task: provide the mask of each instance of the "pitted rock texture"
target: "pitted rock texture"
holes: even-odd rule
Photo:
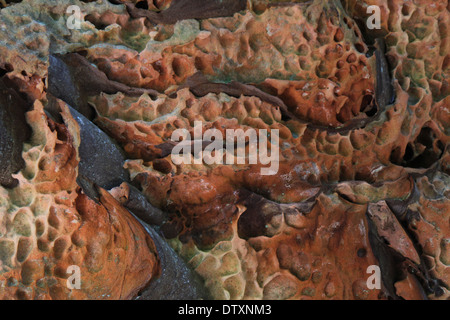
[[[159,266],[152,240],[137,221],[105,190],[100,190],[100,199],[98,203],[88,198],[76,184],[78,157],[78,146],[80,141],[78,126],[71,116],[66,106],[62,114],[66,125],[55,123],[45,115],[42,104],[36,100],[33,110],[26,114],[27,120],[33,131],[30,141],[24,144],[23,158],[26,164],[24,169],[14,176],[19,182],[17,186],[11,189],[1,188],[0,253],[0,299],[124,299],[132,297],[149,282],[152,277],[157,275]],[[79,266],[81,281],[81,290],[71,290],[66,283],[74,271],[69,266]]]
[[[161,233],[187,264],[200,276],[213,299],[449,299],[449,176],[450,172],[449,137],[449,75],[450,49],[448,29],[450,14],[449,1],[346,0],[282,1],[260,0],[247,1],[246,6],[221,10],[215,0],[208,1],[203,12],[191,6],[199,1],[171,0],[77,2],[82,11],[81,30],[64,29],[64,6],[51,2],[26,1],[0,10],[0,28],[16,29],[22,40],[16,43],[10,34],[0,34],[0,67],[8,80],[30,100],[40,99],[39,88],[45,87],[50,52],[79,66],[92,66],[102,80],[90,79],[82,100],[94,110],[94,123],[122,147],[128,160],[124,164],[133,185],[141,190],[150,204],[164,211]],[[171,153],[178,144],[171,139],[176,129],[186,129],[193,137],[196,120],[201,122],[201,133],[213,128],[225,135],[227,129],[253,130],[279,130],[279,142],[276,146],[268,137],[268,151],[280,149],[276,175],[261,175],[264,164],[237,163],[237,146],[226,151],[234,163],[209,164],[205,161],[192,164],[176,164]],[[119,189],[111,192],[120,202],[116,202],[102,190],[99,204],[82,196],[71,175],[65,175],[54,189],[48,184],[33,185],[33,190],[57,193],[61,189],[77,190],[75,203],[83,199],[90,204],[74,206],[78,212],[90,211],[97,222],[105,210],[123,210],[119,203],[127,203]],[[158,270],[151,239],[147,253],[147,272],[130,279],[129,294],[115,294],[117,298],[129,298],[150,280],[149,270]],[[381,10],[381,30],[366,29],[368,5],[378,5]],[[17,235],[6,234],[0,248],[4,260],[12,264]],[[368,266],[381,266],[383,286],[380,290],[367,288]],[[26,189],[16,192],[4,189],[9,198],[5,203],[26,201]],[[25,152],[23,176],[28,180],[35,173]],[[190,145],[208,149],[211,140],[192,141]],[[27,278],[28,265],[16,267]],[[39,16],[33,11],[37,4],[45,8]],[[84,81],[75,71],[72,81]],[[41,175],[53,180],[55,172]],[[111,280],[97,277],[98,284]],[[71,160],[66,149],[61,155]]]
[[[174,85],[180,85],[197,72],[205,74],[209,80],[223,82],[234,80],[246,83],[254,83],[270,93],[281,98],[292,112],[301,119],[326,126],[338,126],[369,110],[374,96],[374,79],[372,69],[364,53],[368,50],[362,40],[358,29],[348,27],[343,21],[344,13],[339,11],[334,3],[330,2],[320,6],[310,6],[302,5],[286,7],[272,7],[259,15],[250,11],[238,13],[231,17],[205,19],[200,21],[184,20],[168,26],[164,25],[151,33],[153,37],[147,44],[146,49],[138,53],[126,50],[111,56],[110,49],[103,47],[88,48],[87,58],[94,63],[112,79],[137,87],[155,88],[163,92]],[[314,108],[307,107],[314,103]]]

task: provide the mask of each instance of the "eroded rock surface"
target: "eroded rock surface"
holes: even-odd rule
[[[165,277],[172,275],[183,282],[192,272],[201,277],[195,290],[186,290],[178,297],[226,299],[449,299],[449,269],[449,183],[450,165],[449,142],[450,4],[446,1],[349,0],[279,1],[264,0],[242,1],[206,1],[168,0],[75,2],[83,11],[80,30],[65,29],[64,13],[68,1],[25,1],[0,10],[0,28],[16,31],[0,34],[0,67],[9,87],[22,94],[24,101],[45,100],[45,88],[89,118],[122,148],[126,159],[117,181],[110,185],[111,194],[90,184],[89,173],[83,186],[96,192],[92,201],[77,184],[77,131],[66,111],[63,125],[46,118],[38,101],[27,116],[34,133],[30,141],[25,142],[22,156],[26,164],[4,172],[20,182],[15,189],[2,188],[3,229],[0,241],[0,259],[8,286],[3,297],[80,298],[129,298],[149,284],[141,298],[176,298]],[[176,129],[185,129],[194,137],[196,120],[201,122],[201,133],[213,128],[225,135],[228,128],[244,132],[279,129],[279,145],[269,143],[269,150],[280,150],[276,175],[261,175],[264,164],[237,163],[237,147],[226,150],[233,163],[176,164],[171,153],[177,144],[171,138]],[[66,290],[59,272],[70,261],[84,261],[87,273],[95,275],[80,292]],[[378,5],[381,10],[381,30],[369,30],[366,25],[368,5]],[[383,287],[372,290],[367,287],[368,266],[381,266]],[[144,221],[160,226],[159,232],[142,228],[123,206],[133,211]],[[79,221],[66,227],[68,216],[56,218],[61,206]],[[130,274],[122,286],[115,286],[115,275]],[[114,268],[106,253],[120,257],[120,268]],[[44,258],[59,267],[47,276]],[[89,255],[89,247],[102,248],[102,257]],[[91,239],[85,235],[100,226],[104,232]],[[189,141],[204,150],[212,141]],[[132,185],[119,184],[125,169]],[[46,292],[40,285],[54,280],[58,283]],[[178,273],[163,267],[180,265]],[[137,249],[125,253],[123,243]],[[102,294],[89,291],[98,285]],[[118,221],[106,221],[106,213]],[[162,249],[163,242],[175,250]],[[22,145],[24,140],[9,138]],[[20,280],[24,286],[13,286]],[[165,286],[157,293],[158,284]],[[35,229],[25,227],[32,222]]]
[[[80,140],[78,125],[72,117],[66,105],[62,113],[65,124],[57,124],[46,116],[41,102],[36,101],[32,110],[25,114],[33,132],[30,140],[24,144],[22,156],[26,165],[18,174],[13,175],[18,181],[17,186],[9,189],[1,187],[0,254],[0,280],[2,284],[0,291],[0,299],[122,299],[133,298],[159,271],[159,264],[154,245],[150,237],[139,223],[105,190],[99,189],[99,202],[97,203],[86,195],[76,183],[79,158],[78,151]],[[71,290],[66,281],[73,272],[70,266],[78,266],[81,278],[81,287],[77,290]]]

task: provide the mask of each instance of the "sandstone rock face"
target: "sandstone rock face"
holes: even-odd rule
[[[160,273],[161,265],[152,239],[124,207],[136,209],[152,223],[161,224],[160,233],[188,266],[200,276],[212,299],[450,299],[450,212],[449,93],[450,53],[449,33],[450,5],[447,1],[348,0],[280,1],[265,0],[235,1],[227,7],[215,0],[204,1],[203,11],[196,0],[163,0],[76,2],[82,11],[80,29],[67,30],[64,18],[66,1],[26,1],[0,10],[0,27],[16,30],[18,43],[10,33],[0,33],[0,66],[9,89],[21,92],[24,100],[34,106],[25,116],[34,133],[23,145],[24,166],[7,173],[19,181],[18,187],[1,187],[0,242],[1,280],[0,298],[132,298]],[[75,107],[122,147],[131,183],[142,192],[133,204],[131,192],[140,192],[124,184],[110,192],[96,188],[97,197],[89,198],[77,184],[79,131],[64,102],[58,101],[63,121],[50,120],[43,111],[53,109],[47,91]],[[189,133],[193,158],[213,142],[201,135],[213,129],[225,136],[228,129],[240,130],[244,134],[279,131],[278,143],[267,137],[268,153],[279,152],[276,174],[261,174],[268,164],[239,161],[239,151],[255,152],[249,143],[241,150],[234,143],[225,155],[230,161],[215,164],[204,160],[192,164],[178,163],[172,152],[177,146],[172,135],[182,129]],[[67,290],[64,270],[71,264],[82,265],[82,291]],[[381,29],[371,30],[366,27],[368,5],[380,7]],[[382,288],[368,288],[369,269],[375,265],[381,268]],[[59,78],[50,66],[54,58],[65,73]],[[35,6],[44,8],[37,16]],[[200,132],[201,140],[193,139]]]
[[[24,169],[14,176],[19,181],[17,186],[11,189],[1,188],[0,253],[1,268],[0,275],[0,299],[124,299],[131,298],[157,274],[159,266],[152,240],[135,219],[105,190],[100,190],[99,202],[89,199],[76,183],[78,160],[78,146],[80,142],[78,126],[71,116],[67,107],[62,102],[65,125],[56,123],[46,116],[41,102],[36,101],[32,110],[26,114],[27,120],[33,131],[30,141],[24,144],[22,156],[26,164]],[[72,265],[79,268],[81,278],[81,289],[73,290],[66,284],[73,272]]]

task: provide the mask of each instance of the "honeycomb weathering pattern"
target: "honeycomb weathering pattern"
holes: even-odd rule
[[[159,273],[157,253],[149,235],[109,193],[101,189],[99,202],[89,199],[77,185],[77,129],[62,101],[64,124],[46,118],[42,107],[49,105],[46,95],[49,54],[63,55],[76,52],[106,75],[107,79],[120,84],[116,93],[91,94],[87,102],[96,110],[95,124],[116,140],[129,158],[123,165],[151,204],[166,212],[169,218],[160,226],[163,236],[188,265],[200,275],[212,299],[448,299],[450,282],[450,164],[449,143],[450,5],[449,1],[345,0],[286,1],[252,0],[235,12],[211,10],[209,17],[188,8],[189,0],[75,2],[82,10],[81,30],[67,30],[63,17],[69,1],[24,1],[0,10],[0,28],[17,31],[0,33],[0,68],[8,85],[20,92],[35,106],[26,115],[34,135],[23,145],[24,168],[14,176],[20,183],[15,189],[1,188],[0,284],[1,298],[131,298]],[[170,154],[172,132],[183,127],[193,133],[194,121],[202,121],[202,129],[280,130],[280,157],[278,174],[271,176],[260,175],[261,164],[175,165]],[[61,270],[76,262],[84,266],[82,273],[92,274],[82,291],[68,290]],[[368,266],[381,265],[383,289],[370,290],[366,284]],[[381,30],[368,30],[365,26],[370,4],[381,8]],[[384,83],[387,70],[380,70],[383,42],[392,83]],[[382,86],[393,86],[393,97],[376,96]],[[102,247],[102,257],[89,255],[89,247]],[[129,90],[152,89],[141,95],[131,94]],[[106,253],[119,257],[119,268]],[[117,286],[121,274],[131,275]],[[86,234],[76,231],[82,221]],[[124,242],[135,249],[125,252]],[[105,230],[101,240],[96,227]],[[71,226],[72,215],[78,222]]]
[[[11,189],[1,188],[0,252],[1,262],[0,278],[2,285],[0,292],[0,299],[125,299],[133,297],[158,271],[158,263],[153,243],[149,236],[127,211],[123,209],[109,193],[99,189],[100,198],[98,203],[88,198],[76,184],[79,137],[78,126],[69,113],[68,108],[63,106],[63,116],[66,126],[55,123],[45,115],[42,103],[36,101],[34,109],[26,114],[27,120],[33,131],[30,141],[24,144],[23,157],[26,163],[25,168],[15,176],[19,181],[18,186]],[[71,265],[79,266],[82,279],[80,290],[69,290],[66,279],[71,275],[66,272]]]

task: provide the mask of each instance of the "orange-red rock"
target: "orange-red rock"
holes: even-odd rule
[[[54,8],[45,31],[34,14],[22,20],[19,15],[35,12],[29,2],[5,9],[4,25],[14,29],[21,25],[19,46],[8,34],[0,34],[0,69],[32,99],[40,99],[48,62],[45,57],[51,42],[46,32],[54,38],[53,49],[61,53],[78,51],[110,79],[131,87],[159,90],[156,98],[144,94],[138,97],[120,93],[95,95],[89,101],[98,113],[94,122],[122,146],[129,159],[125,165],[134,183],[141,187],[149,202],[167,212],[169,220],[160,228],[172,246],[203,279],[213,298],[238,299],[382,299],[390,297],[409,299],[448,299],[449,275],[449,123],[449,77],[450,47],[448,30],[450,9],[448,1],[354,0],[295,2],[263,0],[248,1],[246,9],[226,16],[191,19],[164,19],[164,11],[188,1],[123,1],[128,7],[85,3],[81,30],[66,36],[52,19],[63,14]],[[2,214],[0,256],[4,268],[20,260],[9,272],[29,285],[30,291],[8,287],[4,297],[66,297],[61,283],[47,293],[39,291],[38,276],[47,277],[38,259],[50,252],[54,261],[65,261],[70,245],[83,248],[67,258],[75,261],[79,252],[95,284],[116,298],[129,298],[156,274],[159,266],[150,239],[118,202],[102,190],[99,204],[87,198],[75,184],[77,139],[68,123],[62,125],[49,121],[47,132],[58,132],[49,150],[26,144],[24,152],[26,167],[19,175],[20,189],[0,189],[4,196],[3,209],[13,203],[14,219]],[[192,134],[195,121],[202,121],[202,132],[214,128],[225,134],[226,129],[280,130],[280,157],[277,175],[261,175],[262,164],[175,164],[170,153],[175,144],[170,138],[176,129],[185,128]],[[211,92],[197,96],[190,84],[199,71],[216,90],[237,81],[273,96],[270,100],[252,91]],[[386,270],[382,290],[367,289],[367,267],[379,264]],[[378,5],[381,10],[381,30],[369,31],[365,26],[368,5]],[[75,232],[57,213],[63,208],[86,223]],[[369,55],[376,38],[384,38],[388,70],[377,61],[385,54],[379,49],[376,56]],[[388,74],[393,78],[394,99],[376,96]],[[112,275],[127,270],[127,266],[138,266],[119,291]],[[36,231],[43,229],[42,237],[30,233],[27,224],[35,211],[42,211],[36,218]],[[106,251],[121,257],[122,268],[113,268]],[[123,243],[138,247],[146,254],[123,253]],[[123,227],[124,238],[118,237],[111,248],[107,245],[118,229]],[[149,9],[149,15],[133,14],[129,8]],[[100,298],[85,287],[81,297]],[[94,235],[96,223],[106,232]],[[116,224],[106,219],[107,214],[118,219]],[[138,240],[130,238],[132,233],[140,234]],[[7,234],[10,225],[18,229]],[[60,275],[61,265],[52,272]],[[38,249],[30,249],[37,239]]]
[[[66,124],[57,124],[46,116],[41,102],[36,100],[33,110],[27,113],[27,120],[33,130],[31,140],[24,145],[23,157],[27,166],[15,176],[19,181],[18,186],[12,189],[0,188],[1,197],[0,212],[0,282],[4,284],[0,289],[0,299],[130,299],[153,278],[159,274],[159,264],[155,248],[151,239],[134,217],[126,210],[105,190],[99,190],[100,194],[99,203],[86,196],[75,181],[77,176],[79,135],[78,126],[71,116],[66,106],[61,113]],[[70,266],[79,267],[81,279],[81,288],[71,289],[68,285],[67,279],[74,273]]]

